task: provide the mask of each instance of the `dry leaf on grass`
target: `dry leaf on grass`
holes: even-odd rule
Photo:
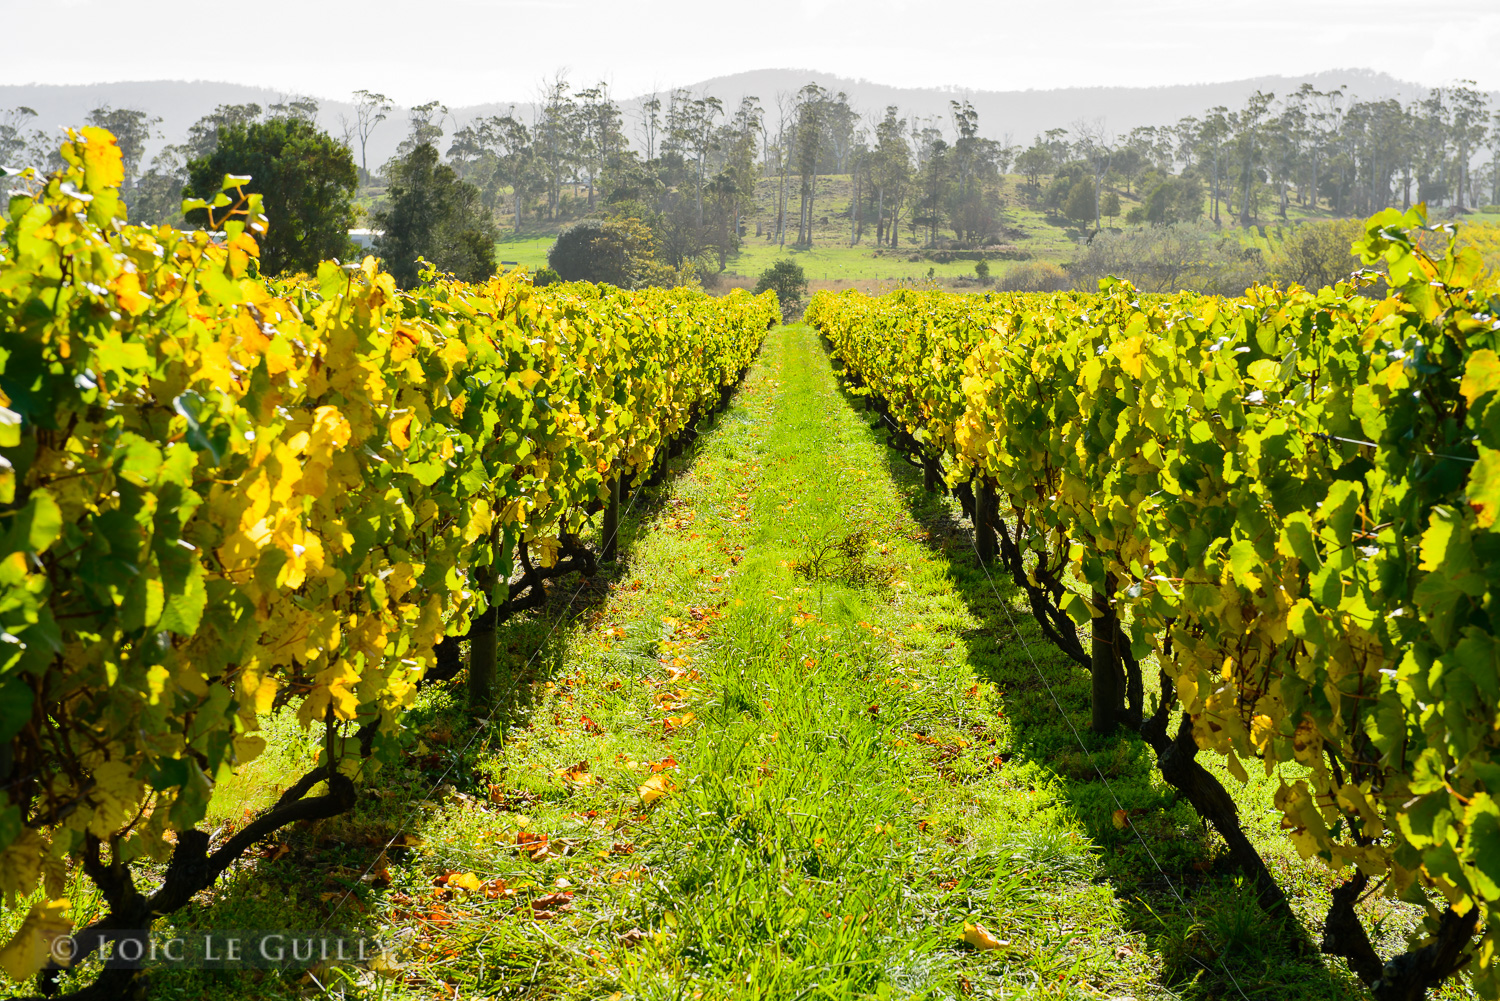
[[[473,891],[481,888],[482,882],[474,873],[444,869],[433,881],[433,886],[455,888]]]
[[[477,891],[482,887],[482,882],[473,872],[459,872],[449,875],[446,885],[470,891]]]
[[[538,920],[547,920],[555,917],[560,913],[571,909],[572,894],[567,892],[557,892],[535,898],[531,903],[533,917]]]
[[[670,716],[665,718],[662,723],[664,733],[671,733],[688,725],[695,719],[695,715],[691,710],[678,716]]]
[[[670,777],[665,774],[657,774],[638,787],[638,794],[645,805],[649,806],[657,802],[673,790],[675,786]]]
[[[985,927],[976,923],[965,923],[963,941],[979,951],[1001,949],[1007,947],[1010,943],[1005,940],[999,940]]]
[[[567,768],[558,770],[557,774],[561,778],[565,785],[586,785],[594,783],[596,779],[589,771],[589,764],[588,760],[583,760]]]
[[[508,886],[502,878],[494,878],[483,884],[483,890],[486,898],[491,899],[514,896],[516,891]]]

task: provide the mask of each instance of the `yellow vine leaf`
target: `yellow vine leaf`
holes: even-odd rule
[[[82,152],[87,187],[94,194],[109,188],[118,188],[124,180],[124,170],[122,153],[113,135],[103,128],[88,126],[79,131],[84,140]]]
[[[389,428],[392,443],[404,451],[411,446],[411,435],[414,419],[413,415],[405,415],[392,421]]]
[[[0,967],[14,983],[22,981],[36,974],[50,959],[53,939],[72,932],[72,924],[65,915],[70,902],[66,899],[40,901],[34,904],[12,938],[0,951]]]

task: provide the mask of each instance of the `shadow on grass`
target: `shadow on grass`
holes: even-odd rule
[[[1283,925],[1264,912],[1229,861],[1226,846],[1155,772],[1155,754],[1134,732],[1104,737],[1089,731],[1090,678],[1045,639],[1002,567],[986,569],[976,555],[970,525],[959,514],[957,501],[923,489],[923,474],[888,444],[883,451],[886,469],[899,488],[910,515],[923,528],[926,548],[941,560],[945,575],[980,626],[960,635],[975,672],[998,687],[1013,734],[1007,757],[1032,762],[1057,776],[1067,809],[1089,835],[1104,878],[1110,883],[1127,927],[1143,936],[1161,960],[1161,983],[1183,999],[1252,998],[1351,999],[1365,996],[1338,960],[1325,965],[1304,934],[1289,934]],[[866,411],[872,434],[885,438],[884,420]],[[864,400],[843,390],[847,404],[862,410]]]
[[[744,375],[726,394],[720,405],[697,421],[675,455],[669,457],[653,477],[633,487],[621,500],[617,560],[612,564],[602,564],[591,578],[569,577],[549,586],[547,602],[500,625],[497,637],[497,687],[499,692],[493,717],[497,727],[525,726],[531,721],[536,687],[555,677],[565,668],[571,624],[596,618],[615,584],[628,579],[635,567],[631,557],[637,545],[668,505],[678,480],[695,465],[699,447],[719,426],[732,409],[744,381]],[[655,659],[654,639],[630,639],[619,645],[620,654]],[[461,691],[465,676],[461,674],[453,683],[455,691]],[[598,542],[597,532],[589,532],[584,540]],[[602,522],[602,513],[592,517],[596,526]]]
[[[392,917],[400,917],[424,888],[405,886],[405,862],[414,851],[407,833],[418,829],[435,801],[521,797],[527,802],[548,795],[502,789],[480,765],[509,730],[529,725],[534,708],[533,689],[563,672],[575,624],[597,614],[613,587],[632,573],[632,553],[668,504],[677,482],[695,463],[699,448],[731,412],[744,378],[726,393],[722,405],[699,419],[677,453],[666,459],[657,476],[638,485],[622,502],[617,559],[589,578],[569,577],[550,583],[547,602],[502,623],[497,638],[500,699],[488,720],[476,718],[467,705],[465,674],[424,690],[402,721],[420,740],[415,754],[386,764],[363,783],[355,809],[334,818],[286,829],[252,851],[193,905],[162,922],[171,931],[184,933],[238,929],[340,932],[371,937]],[[369,992],[371,973],[323,965],[313,968],[314,983],[301,968],[286,971],[157,969],[146,978],[147,997],[205,999],[302,997],[310,987],[342,985],[360,997]],[[285,734],[275,736],[289,747],[284,770],[299,775],[316,743],[301,748],[300,729],[289,715]],[[517,944],[515,976],[533,978],[553,961]],[[226,817],[223,831],[237,827],[242,818]],[[406,916],[421,923],[429,917],[415,912]],[[650,648],[634,651],[643,657],[655,656]]]

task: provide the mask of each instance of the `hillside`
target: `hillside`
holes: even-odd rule
[[[1404,101],[1425,95],[1424,87],[1365,69],[1325,72],[1304,77],[1262,76],[1233,82],[1156,87],[1080,87],[1045,90],[995,91],[894,87],[871,81],[849,79],[808,69],[766,69],[682,84],[689,91],[718,97],[730,106],[747,94],[759,97],[774,125],[776,94],[792,94],[810,81],[849,95],[852,104],[869,116],[893,104],[908,115],[948,117],[950,100],[967,98],[979,112],[983,135],[1023,142],[1044,130],[1102,117],[1108,129],[1119,135],[1140,124],[1168,124],[1218,105],[1235,107],[1257,90],[1285,94],[1307,80],[1320,90],[1347,84],[1351,93],[1365,99],[1400,98]],[[278,91],[223,82],[158,80],[76,85],[0,85],[0,111],[24,105],[37,110],[41,127],[55,130],[81,121],[89,110],[103,103],[149,111],[163,119],[159,138],[146,154],[184,135],[191,124],[219,104],[254,102],[266,106],[288,96]],[[524,119],[530,119],[532,94],[508,94],[488,103],[450,109],[449,133],[476,118],[515,111]],[[397,108],[370,138],[369,159],[372,165],[387,160],[405,134],[406,108]],[[343,95],[313,95],[321,102],[320,124],[335,136],[341,134],[340,115],[352,117],[352,108]],[[629,133],[634,134],[641,94],[620,101]],[[576,86],[587,86],[591,81],[582,74],[573,79]],[[1491,97],[1500,103],[1500,91]]]

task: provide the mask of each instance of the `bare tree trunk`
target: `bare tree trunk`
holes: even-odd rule
[[[786,170],[784,161],[780,173],[778,189],[778,245],[784,247],[785,243],[785,192]]]
[[[497,610],[492,604],[482,615],[477,617],[470,635],[470,657],[468,683],[469,706],[475,713],[486,713],[492,707],[495,695],[498,653],[496,632]],[[495,569],[491,567],[477,568],[476,577],[488,600],[494,602]]]
[[[1458,165],[1458,178],[1456,186],[1457,190],[1455,208],[1459,211],[1463,211],[1465,206],[1465,197],[1467,161],[1467,151],[1465,146],[1460,145]]]
[[[1091,622],[1092,635],[1090,656],[1091,688],[1091,729],[1097,733],[1106,734],[1114,732],[1118,717],[1124,707],[1124,682],[1116,641],[1122,634],[1107,591],[1112,589],[1114,581],[1111,574],[1105,592],[1094,591],[1091,603],[1096,613]]]
[[[1251,222],[1251,207],[1250,203],[1251,191],[1254,180],[1253,160],[1254,156],[1254,140],[1252,131],[1251,139],[1244,168],[1244,184],[1240,212],[1240,226],[1249,226]]]
[[[1219,153],[1216,147],[1214,153],[1213,176],[1212,186],[1213,188],[1213,221],[1216,227],[1220,225],[1220,221],[1219,202],[1220,198],[1219,187]]]
[[[852,174],[853,188],[853,198],[851,204],[851,235],[850,246],[857,245],[858,239],[859,209],[859,179],[857,170]]]
[[[815,168],[812,176],[812,180],[808,193],[807,210],[808,214],[807,235],[806,244],[809,248],[813,246],[813,228],[815,197],[816,191],[817,173]]]

